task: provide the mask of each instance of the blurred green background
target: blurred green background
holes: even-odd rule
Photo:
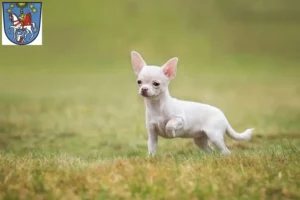
[[[211,1],[195,0],[181,1],[177,0],[147,1],[129,0],[119,1],[114,0],[90,1],[54,1],[43,1],[43,47],[1,47],[1,66],[17,67],[35,66],[39,68],[60,68],[65,66],[85,68],[90,65],[105,68],[106,64],[113,65],[124,64],[128,63],[128,54],[133,49],[139,51],[153,62],[164,61],[171,56],[178,56],[189,67],[188,63],[194,63],[201,67],[203,63],[209,63],[222,60],[228,56],[255,56],[272,59],[297,59],[300,49],[299,25],[300,17],[300,3],[296,0],[266,0],[262,1],[216,0]],[[18,59],[11,61],[15,54]]]
[[[171,94],[177,98],[198,101],[214,105],[223,110],[234,128],[239,132],[251,127],[256,127],[256,134],[274,134],[289,133],[299,135],[300,103],[299,59],[300,45],[300,2],[296,0],[266,0],[262,1],[220,0],[209,1],[197,0],[163,0],[143,1],[139,0],[73,1],[43,1],[43,46],[0,46],[0,144],[3,149],[22,151],[28,148],[37,148],[63,151],[63,152],[88,154],[94,151],[107,155],[129,154],[137,150],[146,152],[146,131],[144,125],[144,107],[142,99],[137,93],[136,78],[132,69],[129,56],[132,49],[140,52],[148,64],[161,65],[173,56],[179,57],[178,76],[171,84]],[[182,140],[169,141],[161,140],[175,145],[160,145],[162,149],[172,149],[182,145]]]

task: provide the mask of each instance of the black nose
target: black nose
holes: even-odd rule
[[[148,90],[148,88],[142,88],[142,92],[147,92]]]

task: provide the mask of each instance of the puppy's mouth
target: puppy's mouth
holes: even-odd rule
[[[151,95],[147,92],[141,92],[140,95],[144,97],[151,97]]]
[[[144,97],[149,97],[148,93],[141,92],[143,93],[140,94]]]

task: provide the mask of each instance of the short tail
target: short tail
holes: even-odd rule
[[[254,128],[248,129],[246,130],[242,133],[238,133],[235,131],[233,129],[230,125],[229,123],[228,126],[228,127],[226,131],[227,135],[231,137],[233,139],[238,141],[242,141],[249,140],[251,137],[252,131],[253,133]]]

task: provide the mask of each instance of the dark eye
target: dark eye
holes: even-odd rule
[[[138,80],[137,83],[140,84],[143,82],[140,80]]]
[[[159,86],[161,84],[155,81],[153,83],[154,86]]]

